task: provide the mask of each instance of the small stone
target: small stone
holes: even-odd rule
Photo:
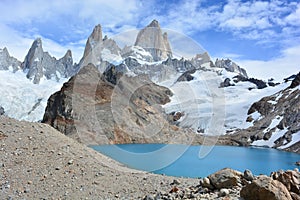
[[[56,167],[55,170],[60,170],[60,168],[58,167]]]
[[[95,181],[94,180],[93,184],[98,185],[99,185],[99,182]]]
[[[29,193],[30,191],[30,189],[29,188],[25,188],[24,191],[24,193]]]
[[[142,199],[145,200],[154,200],[153,196],[149,195],[147,195]]]
[[[119,195],[117,194],[116,193],[115,198],[119,198]]]
[[[169,193],[177,193],[179,191],[179,187],[178,189],[175,185],[175,187],[173,187]]]
[[[68,165],[72,165],[74,161],[72,160],[74,159],[72,159],[68,161]]]
[[[201,186],[209,189],[213,189],[213,187],[210,182],[209,178],[206,177],[201,180],[203,181],[200,181]]]
[[[177,179],[174,179],[172,183],[170,184],[173,185],[178,185],[182,183]]]
[[[30,181],[26,182],[30,185],[32,184],[32,181]]]
[[[224,197],[228,195],[229,195],[229,190],[224,188],[222,188],[219,193],[220,198],[221,197]]]

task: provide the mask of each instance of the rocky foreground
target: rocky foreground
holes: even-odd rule
[[[45,124],[17,121],[0,115],[0,199],[299,199],[300,175],[298,170],[293,170],[272,173],[271,177],[263,176],[253,176],[249,170],[242,173],[227,168],[202,179],[193,179],[162,176],[130,169],[79,143]]]

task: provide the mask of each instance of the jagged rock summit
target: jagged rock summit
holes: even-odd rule
[[[106,63],[103,61],[109,62],[114,64],[119,60],[121,59],[120,53],[121,51],[120,47],[117,44],[113,39],[109,38],[105,35],[103,39],[102,28],[100,24],[99,24],[94,27],[94,28],[86,43],[86,44],[83,56],[79,62],[78,71],[84,66],[88,65],[90,63],[94,64],[98,69],[100,72],[104,72],[107,67]]]
[[[147,51],[151,53],[152,56],[154,61],[158,61],[163,60],[169,57],[172,57],[172,53],[170,45],[168,39],[167,32],[163,33],[157,20],[153,20],[148,26],[141,30],[138,34],[135,42],[135,46],[139,46],[143,48]]]
[[[215,64],[215,66],[220,68],[224,68],[228,71],[230,72],[234,72],[238,73],[243,76],[243,77],[248,78],[248,76],[245,69],[244,69],[239,66],[234,62],[229,59],[216,59]]]
[[[69,73],[73,70],[73,63],[72,54],[70,50],[68,50],[64,57],[58,60],[54,57],[51,56],[48,52],[44,52],[42,46],[42,42],[41,38],[37,38],[33,43],[28,53],[25,58],[24,62],[22,63],[22,67],[23,71],[27,74],[26,76],[34,82],[32,83],[38,84],[42,78],[50,79],[55,78],[57,81],[61,78],[65,78],[69,77]]]
[[[0,70],[8,70],[11,66],[14,72],[18,70],[20,68],[21,64],[22,63],[15,58],[11,56],[10,55],[6,47],[2,49],[0,49]]]
[[[90,36],[89,36],[87,41],[86,44],[83,57],[87,57],[88,55],[91,51],[98,43],[102,42],[102,28],[100,24],[99,24],[97,25],[96,25],[94,29],[93,30],[93,31]]]

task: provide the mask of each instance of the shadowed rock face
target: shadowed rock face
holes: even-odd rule
[[[44,117],[42,122],[49,124],[63,133],[85,144],[132,143],[138,142],[142,143],[147,142],[167,142],[174,138],[175,133],[181,137],[185,137],[184,133],[180,132],[179,128],[169,124],[161,106],[170,101],[169,97],[172,95],[169,89],[157,85],[148,80],[146,76],[129,77],[116,75],[115,85],[105,79],[109,77],[110,81],[114,75],[115,67],[111,69],[110,75],[103,76],[94,65],[91,64],[82,68],[77,75],[71,78],[68,82],[63,85],[62,89],[54,94],[49,98]]]
[[[5,113],[4,108],[0,106],[0,115],[3,115]]]
[[[290,86],[290,88],[294,88],[300,85],[300,71],[296,76],[292,82]]]
[[[43,77],[47,79],[55,78],[57,81],[61,78],[65,78],[69,77],[73,70],[73,63],[72,54],[69,49],[66,54],[62,58],[58,60],[50,55],[48,52],[44,52],[42,46],[42,42],[40,38],[37,38],[33,43],[28,53],[25,58],[24,62],[22,64],[23,71],[27,73],[26,77],[34,81],[32,83],[38,84]]]
[[[150,24],[139,32],[136,39],[135,46],[139,46],[143,48],[147,51],[151,53],[152,56],[154,61],[158,61],[163,60],[169,57],[172,57],[172,53],[170,45],[168,39],[167,33],[163,33],[157,20],[153,20]]]

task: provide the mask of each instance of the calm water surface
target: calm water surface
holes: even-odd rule
[[[202,146],[171,145],[157,144],[123,144],[121,145],[110,145],[92,146],[92,148],[132,168],[154,172],[152,173],[164,174],[173,176],[194,177],[204,177],[221,169],[227,167],[243,172],[246,169],[250,169],[255,175],[264,174],[269,175],[272,171],[276,171],[283,168],[284,170],[297,168],[295,162],[300,160],[300,155],[298,154],[285,152],[267,148],[242,147],[222,146],[215,146],[209,154],[202,158],[199,157],[199,152],[203,151]]]

